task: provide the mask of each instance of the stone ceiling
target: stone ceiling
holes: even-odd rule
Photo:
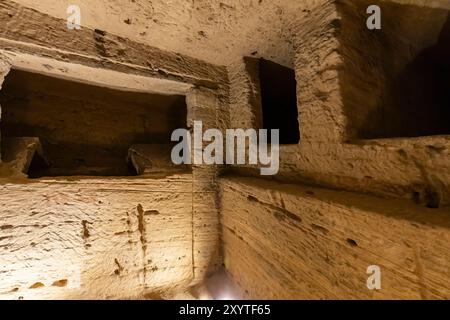
[[[296,13],[301,12],[300,7],[304,6],[305,1],[293,0],[133,0],[38,0],[14,0],[16,2],[59,18],[67,18],[67,6],[74,3],[80,6],[82,14],[82,25],[100,29],[163,49],[182,53],[215,64],[226,65],[245,55],[264,57],[285,65],[292,65],[293,59],[288,24]]]
[[[103,30],[166,50],[180,53],[212,63],[220,65],[227,65],[244,56],[263,57],[287,66],[292,66],[293,60],[292,36],[289,26],[307,5],[322,0],[38,0],[12,0],[16,2],[56,17],[65,19],[67,15],[67,7],[72,4],[80,5],[82,15],[82,25]],[[450,7],[448,0],[387,0],[390,1],[420,5]]]

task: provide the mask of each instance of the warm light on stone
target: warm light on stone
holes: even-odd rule
[[[69,1],[39,0],[1,0],[0,13],[0,299],[176,299],[189,300],[308,299],[450,299],[450,3],[445,0],[274,0],[270,1],[158,0],[79,0],[68,12]],[[212,136],[227,139],[227,129],[253,133],[275,130],[269,144],[272,160],[264,148],[257,158],[248,144],[239,143],[246,153],[236,155],[220,141],[206,162],[203,154]],[[192,139],[192,148],[179,158],[192,158],[192,162],[173,162],[171,135],[178,130]],[[273,166],[268,176],[261,175],[261,167]]]

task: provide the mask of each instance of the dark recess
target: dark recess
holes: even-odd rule
[[[291,69],[264,59],[260,59],[260,81],[262,102],[263,124],[264,129],[280,129],[280,144],[298,144],[300,140],[300,134],[298,117],[295,70]]]
[[[32,162],[28,173],[31,178],[37,178],[45,176],[125,176],[136,175],[135,169],[126,162],[129,147],[135,144],[171,144],[171,135],[174,129],[186,128],[187,108],[184,95],[163,95],[140,92],[124,91],[17,70],[12,70],[6,78],[0,94],[0,101],[2,108],[1,136],[6,138],[13,137],[39,137],[45,155],[51,166],[35,157]]]
[[[442,29],[438,43],[422,52],[413,62],[406,67],[404,71],[395,82],[391,90],[388,102],[393,106],[393,110],[386,112],[385,121],[385,135],[381,134],[380,137],[411,137],[433,135],[443,135],[450,134],[450,16]]]

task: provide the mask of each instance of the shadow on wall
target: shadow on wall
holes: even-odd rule
[[[164,95],[141,92],[123,91],[48,76],[19,70],[11,70],[6,79],[0,94],[3,114],[1,132],[3,138],[38,137],[50,164],[49,168],[33,161],[30,168],[29,177],[86,175],[103,176],[124,176],[135,175],[136,171],[126,160],[130,147],[137,144],[170,144],[173,130],[186,127],[187,109],[184,95]]]
[[[387,103],[393,106],[392,111],[387,119],[388,123],[385,134],[389,136],[433,135],[438,134],[450,134],[450,16],[449,16],[441,32],[439,42],[435,45],[422,51],[413,62],[411,62],[395,80],[387,95]]]
[[[344,72],[340,72],[341,87],[345,113],[348,120],[347,138],[354,139],[389,138],[394,137],[413,137],[431,135],[443,135],[450,134],[450,60],[450,16],[448,10],[385,2],[363,0],[365,1],[339,1],[337,5],[339,13],[342,18],[342,28],[340,33]],[[373,4],[379,5],[382,11],[382,30],[369,30],[366,26],[367,17],[366,8]]]

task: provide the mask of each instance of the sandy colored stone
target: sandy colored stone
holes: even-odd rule
[[[200,286],[224,264],[245,297],[270,299],[450,299],[449,270],[450,139],[447,135],[367,139],[368,133],[378,132],[380,123],[372,119],[392,77],[427,48],[435,44],[450,7],[447,0],[358,0],[190,1],[145,0],[79,1],[82,12],[82,30],[69,32],[66,26],[68,1],[3,0],[0,5],[0,89],[10,67],[75,82],[137,93],[180,95],[187,100],[187,128],[200,119],[207,128],[259,128],[261,124],[261,98],[257,59],[262,57],[295,69],[301,139],[299,144],[281,146],[280,172],[273,181],[243,177],[259,174],[259,168],[192,165],[191,174],[130,178],[74,177],[19,179],[10,172],[0,172],[0,299],[128,299],[193,298],[189,289]],[[389,32],[383,37],[364,32],[367,4],[396,9],[382,15]],[[382,291],[367,291],[367,266],[374,264],[382,267]],[[149,157],[141,157],[135,164],[145,173]],[[218,177],[231,170],[233,177]]]
[[[307,2],[299,18],[289,23],[294,30],[295,62],[299,119],[301,136],[299,145],[283,145],[280,150],[280,174],[275,178],[285,181],[300,181],[332,188],[342,188],[353,191],[370,193],[387,197],[402,197],[410,199],[416,194],[428,189],[439,195],[441,205],[447,206],[450,202],[449,140],[447,135],[421,137],[376,139],[370,140],[362,139],[353,131],[355,125],[361,127],[361,118],[370,123],[371,119],[366,112],[383,92],[383,72],[378,69],[384,46],[377,42],[378,38],[364,31],[366,2],[344,0]],[[422,50],[435,42],[444,23],[445,13],[443,9],[449,4],[435,2],[430,8],[425,2],[416,1],[414,7],[408,7],[409,14],[391,16],[386,15],[386,24],[395,26],[389,41],[399,43],[394,59],[396,68],[400,68]],[[240,97],[238,105],[230,105],[244,116],[260,106],[247,98],[255,85],[252,81],[241,81],[244,87],[230,85],[231,97],[235,95]],[[418,36],[411,27],[416,22],[416,14],[426,9],[430,18],[424,20]],[[239,173],[259,175],[259,169],[250,170],[244,167],[234,168]],[[403,8],[398,5],[391,5],[389,1],[377,1],[379,5],[398,10]],[[245,79],[252,79],[252,74],[245,67],[241,67]],[[401,23],[396,23],[397,16]]]
[[[421,208],[403,200],[389,200],[343,192],[296,185],[281,184],[253,178],[232,177],[221,179],[221,221],[223,236],[225,266],[247,297],[253,299],[448,299],[450,295],[450,274],[449,209],[431,209]],[[382,289],[378,291],[369,291],[366,285],[368,277],[366,270],[369,265],[379,265],[382,271]]]
[[[70,180],[6,183],[1,185],[0,247],[2,252],[0,260],[2,279],[0,283],[1,298],[14,298],[23,297],[27,299],[41,298],[62,299],[104,299],[143,298],[147,293],[169,291],[180,285],[186,286],[193,279],[192,238],[192,196],[192,183],[189,175],[157,180],[83,179],[74,178]]]
[[[5,174],[4,170],[11,171],[11,176],[21,176],[25,177],[27,174],[32,161],[34,157],[39,157],[43,163],[47,162],[41,143],[39,138],[33,137],[23,137],[21,138],[4,138],[2,143],[4,147],[2,150],[2,159],[3,163],[0,164],[0,168],[3,176],[7,176],[9,174]]]

